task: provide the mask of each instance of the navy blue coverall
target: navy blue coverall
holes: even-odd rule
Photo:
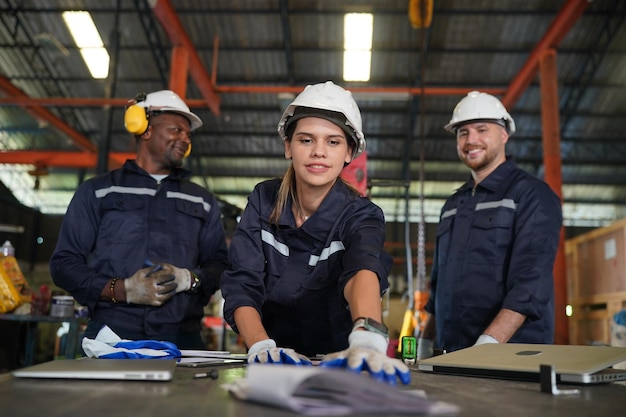
[[[508,159],[475,187],[473,180],[468,181],[449,198],[442,209],[437,231],[435,254],[431,279],[431,295],[425,309],[436,317],[436,338],[435,347],[449,352],[473,345],[501,309],[510,309],[526,316],[526,320],[509,341],[513,343],[552,343],[554,336],[554,300],[553,269],[562,223],[562,214],[560,200],[547,184],[517,167],[512,159]]]
[[[50,261],[50,270],[55,284],[69,292],[79,303],[88,307],[91,321],[107,325],[122,338],[168,340],[179,344],[185,334],[200,334],[203,309],[219,286],[220,277],[227,264],[227,250],[219,205],[215,197],[202,187],[187,180],[190,173],[183,169],[176,169],[159,183],[130,159],[123,167],[86,181],[77,190],[65,215],[56,247]],[[202,281],[199,293],[180,292],[160,307],[120,303],[100,299],[101,292],[108,280],[114,277],[128,278],[144,266],[146,259],[156,263],[164,262],[195,272]]]
[[[382,294],[388,287],[387,277],[391,266],[391,258],[383,249],[385,236],[384,217],[380,208],[368,200],[353,193],[341,181],[337,181],[318,209],[301,227],[297,229],[289,200],[277,226],[268,224],[280,184],[279,179],[259,183],[249,197],[247,205],[229,248],[230,265],[222,276],[222,292],[225,299],[224,315],[228,323],[236,330],[233,314],[238,307],[251,306],[259,312],[268,335],[281,347],[291,348],[302,354],[310,356],[343,350],[348,347],[348,336],[352,329],[352,320],[343,292],[346,283],[360,270],[370,270],[378,275]]]

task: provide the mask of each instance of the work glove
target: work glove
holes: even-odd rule
[[[169,271],[175,277],[176,289],[176,293],[184,292],[190,290],[191,286],[191,274],[189,270],[184,268],[179,268],[167,263],[163,263],[162,266],[163,270]]]
[[[248,363],[284,364],[288,364],[300,366],[308,366],[312,364],[310,360],[305,356],[300,354],[289,348],[278,348],[275,341],[272,339],[266,339],[255,343],[250,348],[248,352]]]
[[[357,373],[364,371],[367,372],[378,381],[385,382],[392,385],[397,385],[396,376],[404,384],[410,384],[410,372],[408,367],[401,361],[397,359],[388,357],[386,354],[388,341],[383,335],[372,332],[360,330],[354,330],[349,336],[349,348],[342,351],[326,355],[321,362],[319,366],[333,368],[346,368]]]
[[[171,271],[165,270],[160,265],[140,269],[131,276],[123,281],[126,291],[126,297],[127,303],[148,305],[155,306],[161,306],[173,296],[176,292],[176,285],[175,278]]]
[[[424,359],[431,358],[434,354],[434,344],[433,340],[424,338],[419,338],[418,341],[417,352],[417,356],[416,360],[418,361]]]
[[[496,339],[489,335],[485,334],[481,334],[475,343],[475,346],[485,344],[493,343],[497,344],[499,343]]]

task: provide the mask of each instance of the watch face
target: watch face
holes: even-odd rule
[[[356,327],[362,327],[369,331],[373,331],[382,334],[386,336],[388,333],[387,327],[383,324],[373,319],[364,317],[360,317],[355,320],[354,325]]]
[[[385,325],[374,320],[369,318],[366,318],[366,323],[365,321],[366,328],[370,326],[378,331],[383,333],[387,333],[388,331],[387,327]]]

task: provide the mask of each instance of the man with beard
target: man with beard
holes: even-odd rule
[[[499,100],[489,94],[473,91],[458,103],[445,129],[456,134],[458,157],[472,170],[470,179],[448,199],[442,209],[438,226],[431,279],[431,293],[426,308],[430,315],[418,343],[418,360],[433,356],[433,348],[449,352],[482,343],[554,343],[554,308],[553,269],[562,223],[561,205],[559,199],[546,183],[518,168],[512,158],[505,153],[505,145],[516,129],[513,119]]]
[[[169,341],[184,349],[206,349],[200,334],[203,309],[219,286],[221,274],[227,264],[227,251],[219,206],[215,197],[205,189],[189,181],[190,172],[180,167],[191,148],[191,133],[203,123],[173,91],[165,90],[137,96],[125,110],[125,128],[136,137],[136,160],[127,160],[122,167],[91,179],[79,186],[68,208],[50,264],[51,275],[55,284],[69,292],[79,303],[88,307],[90,319],[84,336],[93,340],[105,325],[123,339]]]

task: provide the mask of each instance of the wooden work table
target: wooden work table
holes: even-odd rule
[[[0,374],[0,403],[5,414],[14,417],[32,416],[61,417],[73,416],[82,417],[151,417],[164,416],[277,417],[298,415],[289,411],[240,401],[233,398],[220,385],[245,376],[245,367],[219,367],[219,379],[194,379],[193,375],[211,368],[186,369],[177,367],[174,379],[169,382],[135,382],[26,379],[15,378],[8,374]],[[615,383],[602,385],[576,386],[582,390],[579,395],[555,396],[540,392],[539,383],[427,374],[413,371],[411,388],[424,390],[430,398],[446,401],[457,405],[462,409],[454,416],[496,416],[500,417],[537,416],[584,416],[597,417],[622,415],[626,405],[626,385]],[[561,386],[568,389],[574,386]]]

